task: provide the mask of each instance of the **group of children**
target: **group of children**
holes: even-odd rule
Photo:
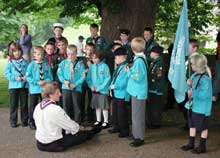
[[[129,116],[128,105],[131,104],[132,135],[134,140],[129,145],[135,148],[144,144],[145,130],[146,127],[153,129],[161,127],[162,109],[165,79],[163,57],[163,48],[156,43],[153,39],[152,29],[148,28],[144,29],[144,38],[140,37],[134,37],[130,43],[129,38],[130,31],[125,29],[120,30],[120,40],[114,41],[110,49],[103,37],[98,36],[98,24],[91,24],[90,28],[91,36],[86,40],[85,53],[80,55],[76,45],[68,45],[68,41],[62,36],[63,27],[60,23],[54,25],[54,31],[55,37],[48,40],[44,47],[38,46],[33,47],[33,59],[29,64],[22,56],[22,48],[15,42],[9,44],[9,60],[5,70],[5,76],[9,81],[10,103],[10,119],[11,127],[17,127],[17,119],[18,105],[20,100],[22,126],[27,126],[29,117],[29,125],[31,129],[36,129],[33,117],[35,107],[41,99],[41,86],[48,82],[56,81],[62,90],[62,98],[60,104],[70,118],[80,123],[86,118],[91,121],[96,113],[96,121],[94,121],[94,126],[99,126],[104,129],[109,127],[109,114],[112,114],[112,127],[108,133],[118,133],[120,138],[129,137]],[[202,132],[201,140],[203,143],[200,148],[195,151],[199,153],[205,152],[204,142],[207,137],[207,121],[210,114],[211,106],[210,98],[211,94],[211,90],[210,77],[206,75],[207,63],[206,57],[198,54],[190,58],[192,69],[194,73],[188,82],[190,87],[188,92],[189,96],[193,102],[190,106],[186,105],[190,112],[189,120],[190,128],[190,143],[181,148],[184,150],[194,149],[195,131],[199,128]],[[28,88],[30,96],[30,111],[28,117],[28,92]],[[84,37],[80,37],[81,42]],[[201,99],[203,104],[201,109]]]

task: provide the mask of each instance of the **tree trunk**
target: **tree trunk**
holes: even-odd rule
[[[154,29],[155,25],[156,18],[157,0],[120,0],[123,5],[122,5],[119,13],[113,13],[106,7],[102,8],[102,20],[101,35],[105,37],[109,40],[114,40],[119,38],[119,33],[118,29],[129,29],[131,32],[130,37],[132,38],[136,36],[142,36],[144,28],[148,26]]]

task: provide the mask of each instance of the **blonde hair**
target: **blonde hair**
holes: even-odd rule
[[[69,50],[72,52],[77,54],[77,49],[76,45],[70,44],[72,45],[68,45],[67,48]]]
[[[205,73],[206,72],[209,76],[211,78],[212,78],[211,71],[207,64],[208,64],[208,62],[206,56],[201,54],[196,54],[192,56],[191,57],[191,64],[192,62],[195,66],[195,67],[203,69]]]
[[[144,52],[146,43],[144,39],[141,37],[134,37],[136,38],[132,39],[131,43],[131,47],[133,51],[137,53]]]
[[[58,84],[55,82],[48,82],[43,85],[42,86],[42,90],[41,95],[43,99],[48,98],[49,98],[49,95],[54,94],[57,89],[59,89]]]
[[[44,54],[44,48],[41,46],[34,46],[33,49],[33,54],[37,53],[38,52],[42,54],[43,56]]]

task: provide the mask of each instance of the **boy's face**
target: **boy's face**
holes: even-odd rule
[[[92,37],[93,37],[97,36],[98,30],[98,28],[94,27],[90,27],[90,32]]]
[[[129,35],[121,33],[120,36],[121,41],[123,42],[126,41],[124,42],[128,41]]]
[[[36,50],[34,54],[34,57],[36,61],[41,62],[43,59],[43,53],[37,50]]]
[[[115,56],[115,64],[119,65],[120,64],[126,60],[126,56],[122,55],[119,55]]]
[[[86,46],[86,47],[85,51],[87,56],[89,57],[90,56],[94,53],[94,48],[90,46]]]
[[[19,50],[17,50],[13,52],[14,58],[16,58],[16,59],[21,57],[21,51]]]
[[[151,52],[150,55],[151,58],[154,59],[160,56],[159,55],[159,54],[155,52]]]
[[[192,61],[191,65],[192,71],[196,72],[197,70],[197,69],[194,63]]]
[[[198,48],[198,46],[193,43],[191,43],[190,42],[189,47],[190,54],[192,54],[196,52],[197,52]]]
[[[153,34],[149,31],[144,31],[144,37],[145,41],[148,41],[152,38]]]
[[[67,59],[71,61],[72,62],[74,62],[77,58],[77,50],[75,49],[73,50],[67,49]]]
[[[57,28],[54,29],[54,34],[56,38],[58,38],[62,36],[63,30],[62,29],[57,27]]]
[[[92,57],[92,59],[93,63],[98,64],[100,61],[101,60],[97,57],[96,57],[95,53]]]
[[[45,49],[46,53],[50,55],[54,53],[55,49],[53,45],[46,45]]]
[[[59,41],[57,47],[59,48],[60,52],[65,52],[67,47],[67,44],[65,42],[61,41]]]

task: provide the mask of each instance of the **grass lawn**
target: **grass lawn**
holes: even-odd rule
[[[6,59],[0,59],[0,108],[5,107],[9,107],[9,103],[8,105],[9,101],[8,87],[8,83],[7,81],[4,77],[4,71],[7,61]]]

